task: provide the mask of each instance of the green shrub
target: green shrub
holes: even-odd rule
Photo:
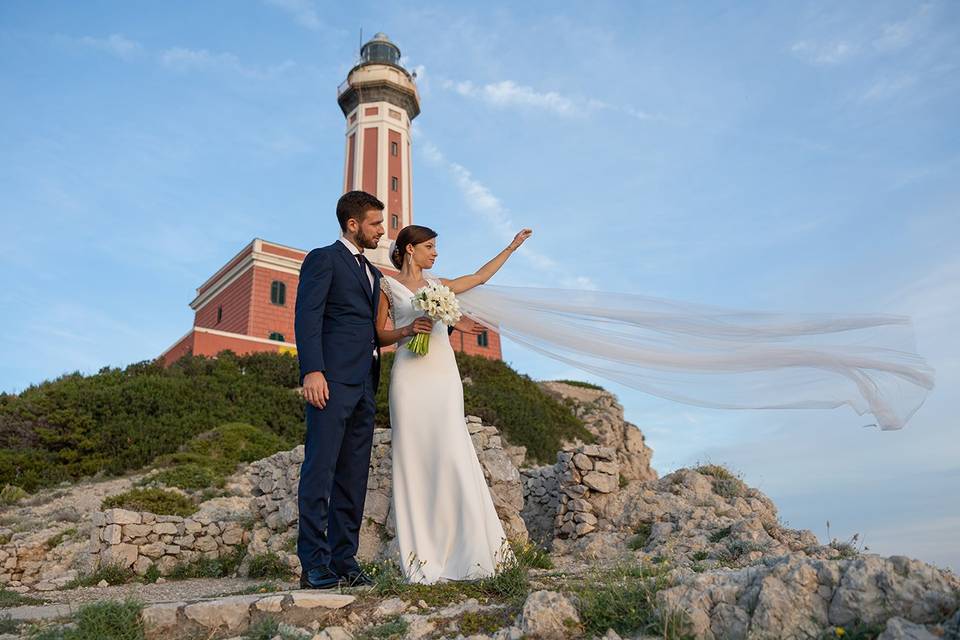
[[[601,636],[611,627],[620,635],[653,634],[668,639],[689,638],[686,620],[681,616],[660,611],[656,603],[656,593],[669,586],[667,566],[649,569],[643,565],[625,564],[601,570],[581,582],[576,591],[579,601],[579,612],[586,636]]]
[[[218,487],[223,486],[225,480],[224,476],[207,467],[192,462],[165,469],[144,480],[150,483],[159,483],[171,487],[176,487],[186,490],[199,490],[215,486]]]
[[[141,640],[145,637],[140,615],[143,605],[131,599],[123,602],[107,601],[81,605],[76,615],[74,626],[49,629],[33,638],[49,640]]]
[[[358,640],[390,639],[390,640],[403,638],[406,634],[408,629],[408,622],[402,618],[398,616],[392,619],[365,630],[362,634],[358,636]]]
[[[589,389],[594,390],[598,390],[602,391],[605,389],[603,387],[592,383],[582,381],[574,380],[563,379],[554,381],[555,382],[562,383],[567,385]]]
[[[26,491],[16,485],[6,484],[0,491],[0,505],[5,506],[10,506],[15,504],[29,495]]]
[[[709,542],[716,543],[730,535],[732,530],[732,526],[728,526],[710,534],[708,538]]]
[[[67,590],[79,587],[88,587],[98,585],[101,581],[105,581],[110,585],[119,585],[129,583],[136,579],[136,574],[130,567],[124,567],[114,564],[105,564],[100,566],[91,573],[79,575],[66,585]]]
[[[311,636],[287,626],[282,626],[278,620],[271,616],[266,616],[251,625],[243,637],[246,640],[271,640],[278,638],[281,640],[308,640]]]
[[[694,470],[704,475],[710,476],[714,492],[718,495],[727,499],[746,496],[747,490],[747,486],[739,477],[725,467],[714,464],[699,465]]]
[[[251,558],[248,570],[248,577],[256,579],[264,578],[284,580],[290,578],[293,574],[288,564],[275,553],[267,553],[258,555]]]
[[[469,637],[477,634],[487,636],[492,635],[501,628],[511,626],[515,617],[509,609],[498,609],[491,611],[466,612],[456,621],[460,635]]]
[[[3,614],[0,618],[0,634],[8,634],[17,635],[19,628],[19,622],[11,618],[10,614]]]
[[[192,454],[192,460],[204,460],[208,466],[221,469],[228,473],[233,471],[239,463],[249,463],[269,456],[293,444],[271,432],[246,423],[232,422],[223,424],[207,432],[202,433],[189,440],[181,449],[181,453]]]
[[[253,354],[239,357],[226,350],[214,358],[186,356],[166,369],[158,362],[139,362],[123,369],[105,368],[91,377],[73,373],[29,388],[17,395],[0,394],[0,483],[13,483],[29,491],[102,472],[113,475],[144,467],[159,456],[172,453],[191,438],[224,423],[241,422],[259,425],[288,444],[302,441],[304,430],[304,403],[293,390],[298,384],[297,358],[282,354]]]
[[[539,547],[531,541],[523,542],[515,542],[511,541],[511,548],[520,564],[529,568],[550,569],[554,566],[552,561],[547,551]]]
[[[478,356],[455,353],[461,377],[470,377],[474,384],[464,386],[465,413],[479,416],[488,424],[496,425],[511,444],[526,446],[528,460],[541,463],[552,463],[563,441],[578,438],[585,442],[594,442],[595,438],[567,406],[545,392],[529,377],[518,373],[505,363]],[[389,409],[388,402],[389,372],[394,360],[394,353],[388,353],[383,356],[381,382],[377,397],[377,426],[389,427]]]
[[[23,595],[8,589],[4,586],[0,586],[0,608],[8,608],[25,605],[43,604],[43,601],[35,598]]]
[[[646,546],[652,531],[652,525],[648,522],[641,522],[634,530],[634,535],[628,540],[628,548],[634,551],[639,550]]]
[[[49,538],[45,541],[45,545],[48,549],[52,549],[60,545],[65,539],[77,536],[78,531],[75,527],[71,527],[60,532]]]
[[[217,578],[233,576],[236,572],[243,558],[246,554],[246,545],[238,545],[231,554],[215,558],[199,557],[190,562],[175,566],[167,577],[174,580],[198,578]]]
[[[144,488],[142,489],[132,489],[126,492],[105,498],[102,502],[101,509],[121,508],[133,511],[144,511],[159,515],[174,515],[186,517],[196,512],[198,507],[192,500],[178,493],[157,488]]]

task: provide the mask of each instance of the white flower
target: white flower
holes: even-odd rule
[[[426,313],[431,319],[450,325],[456,324],[462,316],[454,292],[447,286],[432,283],[417,291],[412,302],[415,309]]]

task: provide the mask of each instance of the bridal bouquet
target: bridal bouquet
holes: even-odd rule
[[[449,287],[436,283],[432,283],[417,290],[412,300],[412,304],[415,310],[422,311],[435,322],[441,322],[448,326],[456,324],[460,319],[462,315],[454,293]],[[418,333],[407,345],[408,349],[421,356],[428,352],[430,333]]]

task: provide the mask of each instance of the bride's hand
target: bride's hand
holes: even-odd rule
[[[405,336],[411,336],[420,333],[431,333],[433,324],[433,322],[430,318],[424,317],[418,317],[412,324],[405,326]]]
[[[514,239],[509,246],[512,250],[518,249],[523,243],[526,240],[532,235],[532,229],[526,228],[517,233]]]

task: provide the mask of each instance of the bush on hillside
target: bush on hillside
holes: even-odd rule
[[[299,379],[297,358],[286,354],[262,353],[240,356],[224,350],[215,358],[186,355],[167,369],[157,362],[140,362],[124,368],[105,368],[91,377],[74,373],[31,387],[18,395],[0,394],[0,484],[14,484],[28,491],[101,473],[115,475],[154,464],[170,467],[192,464],[225,475],[233,471],[237,462],[247,462],[302,442],[305,431],[303,399],[294,391]],[[530,460],[549,464],[563,441],[578,437],[589,443],[595,439],[564,404],[546,394],[529,377],[519,374],[503,362],[457,353],[459,372],[474,382],[464,388],[465,410],[500,428],[511,443],[526,446]],[[384,355],[378,403],[377,426],[389,426],[387,399],[392,352]],[[192,467],[180,470],[178,481],[189,482],[185,474],[192,473],[196,484],[202,472]],[[197,437],[212,430],[209,436]]]
[[[242,422],[260,425],[288,443],[302,442],[305,427],[303,400],[293,391],[298,381],[297,358],[282,354],[254,354],[239,357],[227,350],[215,358],[186,356],[166,369],[158,363],[141,362],[122,369],[104,368],[97,375],[85,376],[74,373],[29,388],[18,395],[0,394],[0,484],[13,483],[29,491],[99,473],[114,475],[145,466],[159,456],[172,453],[192,437],[227,422]]]
[[[562,379],[553,381],[560,383],[576,387],[584,388],[586,389],[603,391],[605,389],[603,387],[589,382],[565,379]]]
[[[199,434],[180,447],[177,453],[160,455],[155,461],[155,465],[165,467],[158,473],[145,478],[142,482],[146,484],[156,483],[188,490],[197,490],[223,486],[227,476],[234,472],[238,464],[252,462],[269,456],[279,451],[291,448],[295,445],[266,430],[245,423],[227,423],[207,432]]]
[[[143,489],[134,489],[105,498],[100,505],[102,509],[120,508],[139,512],[143,511],[159,515],[173,515],[185,517],[191,515],[197,511],[198,507],[192,500],[178,493],[157,488],[145,488]]]

